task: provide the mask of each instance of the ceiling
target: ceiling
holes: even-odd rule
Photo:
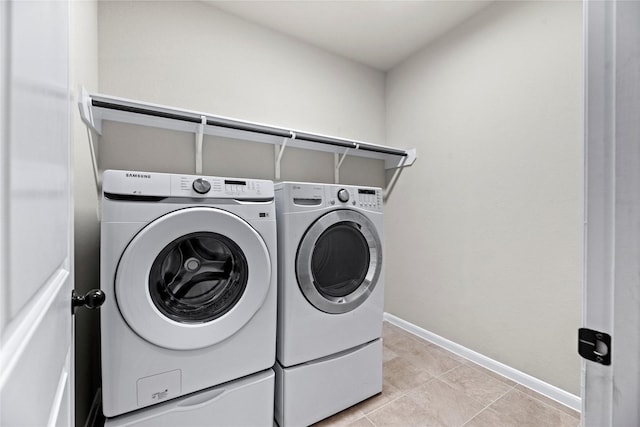
[[[280,32],[331,52],[384,71],[388,70],[433,40],[487,6],[491,1],[438,0],[422,1],[393,0],[345,1],[320,0],[274,1],[234,1],[206,0],[206,3],[246,20]]]

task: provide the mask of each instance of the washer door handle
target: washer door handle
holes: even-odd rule
[[[78,307],[83,306],[89,309],[96,309],[100,307],[105,301],[106,297],[105,293],[101,290],[97,289],[93,289],[82,295],[77,294],[75,290],[72,290],[71,306],[72,314],[75,314],[75,311]]]

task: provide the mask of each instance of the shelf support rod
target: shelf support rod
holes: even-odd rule
[[[202,175],[202,153],[203,143],[204,127],[207,123],[207,118],[203,114],[201,117],[201,122],[198,126],[195,136],[195,175]]]
[[[337,184],[339,183],[339,176],[340,168],[342,164],[345,159],[347,154],[350,150],[350,148],[346,148],[344,152],[341,156],[337,153],[334,153],[334,183]],[[359,147],[359,144],[356,143],[356,148],[355,146],[356,151]]]
[[[293,140],[296,139],[296,133],[291,131],[290,132],[290,137],[284,137],[279,149],[275,144],[276,155],[275,160],[275,181],[279,181],[281,177],[281,162],[287,143],[289,139]]]

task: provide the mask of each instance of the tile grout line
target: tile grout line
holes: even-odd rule
[[[372,414],[378,411],[396,401],[401,398],[406,396],[409,393],[405,393],[389,401],[374,409],[367,413],[364,413],[365,417],[369,418],[368,417],[369,414]]]
[[[518,383],[517,383],[500,396],[494,400],[488,405],[466,422],[460,427],[464,427],[483,412],[490,408],[496,402],[504,397],[509,393],[513,391],[521,394],[526,397],[530,398],[552,410],[571,417],[572,418],[577,418],[570,415],[565,413],[565,412],[550,405],[544,402],[517,389]],[[576,419],[581,423],[581,416]],[[500,411],[495,411],[497,412],[502,414]],[[581,424],[578,425],[581,426]]]
[[[486,410],[490,408],[491,406],[510,392],[515,389],[515,385],[513,386],[512,386],[502,394],[498,397],[492,401],[481,410],[472,417],[461,426],[462,427],[463,427],[469,423],[474,419],[477,417]]]
[[[459,427],[464,427],[466,426],[472,421],[476,418],[487,409],[489,408],[487,407],[486,407],[476,414],[463,424]]]
[[[401,353],[397,353],[392,347],[386,346],[397,355],[389,360],[392,360],[396,358],[400,358],[407,362],[415,368],[427,373],[433,378],[437,378],[438,379],[444,375],[456,369],[457,369],[466,364],[465,360],[458,362],[454,359],[445,354],[444,357],[449,359],[459,364],[439,374],[435,374],[421,367],[417,366],[413,363],[405,358]],[[450,353],[449,351],[443,348],[431,343],[426,342],[429,346],[440,349],[448,353]]]
[[[368,415],[378,411],[403,397],[407,396],[416,389],[421,386],[433,381],[433,380],[437,378],[432,376],[429,380],[418,386],[412,388],[408,390],[402,390],[398,389],[401,393],[400,395],[387,402],[376,408],[367,413],[363,412],[366,418]]]
[[[368,420],[374,427],[377,427],[377,425],[365,414],[364,418]]]
[[[475,370],[477,372],[488,379],[490,381],[494,381],[504,385],[508,389],[494,399],[486,406],[470,419],[476,418],[475,417],[499,400],[512,390],[516,389],[518,383],[514,383],[512,386],[479,370],[463,362],[462,364],[452,369],[441,375],[443,377],[448,373],[463,366],[463,365]],[[457,390],[454,385],[445,379],[438,377],[439,380],[453,388]],[[467,396],[477,402],[483,404],[482,402],[472,396],[470,396],[462,390],[458,390],[458,391],[462,392]]]
[[[534,393],[539,394],[533,390],[521,384],[516,383],[516,386],[513,387],[517,392],[525,396],[530,398],[543,405],[554,410],[562,413],[573,418],[578,418],[576,419],[581,420],[582,418],[580,413],[578,413],[578,417],[568,413],[536,397],[517,389],[518,384],[519,385],[526,388]],[[568,408],[572,410],[572,408],[566,407]],[[556,403],[563,404],[558,402]],[[545,397],[547,396],[542,396]]]
[[[453,371],[459,368],[464,365],[464,363],[460,363],[459,365],[452,368],[444,372],[437,376],[434,376],[434,378],[440,379],[440,378]]]

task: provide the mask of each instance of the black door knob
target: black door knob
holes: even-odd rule
[[[100,307],[104,302],[106,298],[105,294],[102,290],[96,289],[92,289],[84,295],[77,294],[75,290],[72,290],[72,313],[75,313],[76,308],[82,306],[89,309],[95,309]]]

